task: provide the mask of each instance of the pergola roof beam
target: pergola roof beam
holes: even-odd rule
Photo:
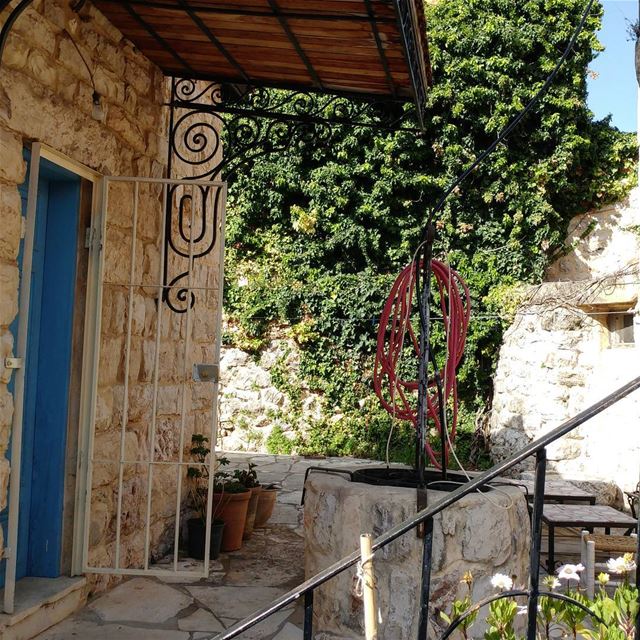
[[[305,53],[301,47],[299,42],[289,25],[286,17],[282,15],[276,0],[268,0],[274,14],[277,18],[286,34],[289,40],[307,69],[308,72],[316,87],[322,90],[323,84],[313,66]]]
[[[250,82],[249,77],[242,67],[238,62],[229,52],[219,40],[203,22],[186,0],[178,0],[181,5],[189,15],[194,22],[198,27],[216,47],[229,63],[229,64],[235,68],[245,81]]]

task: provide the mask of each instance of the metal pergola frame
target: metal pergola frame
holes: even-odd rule
[[[424,20],[418,15],[412,0],[380,0],[395,8],[395,19],[376,16],[372,0],[362,0],[367,15],[297,12],[282,10],[276,0],[267,0],[272,11],[244,9],[239,7],[229,8],[199,5],[197,0],[175,0],[174,4],[157,0],[108,0],[113,4],[122,5],[138,24],[178,65],[163,69],[168,76],[185,77],[222,83],[231,80],[220,73],[203,75],[197,72],[191,65],[136,9],[143,7],[161,9],[175,8],[175,3],[187,14],[200,34],[205,37],[237,72],[238,76],[234,81],[240,80],[248,85],[258,86],[258,82],[248,74],[242,64],[201,19],[199,14],[228,15],[248,17],[276,17],[295,52],[309,74],[312,84],[296,86],[290,82],[279,85],[272,80],[260,80],[259,86],[297,90],[313,90],[324,93],[359,99],[379,100],[383,95],[374,93],[345,92],[326,85],[321,79],[290,25],[290,20],[325,20],[339,22],[353,21],[368,24],[375,41],[378,57],[387,81],[389,97],[393,100],[402,99],[405,103],[409,99],[408,95],[400,96],[390,70],[378,24],[392,24],[398,27],[401,37],[402,46],[412,85],[412,96],[419,124],[423,126],[424,108],[428,86],[431,81],[429,62],[416,37],[416,28],[424,29]],[[83,6],[86,0],[80,0],[76,5],[77,11]],[[32,0],[22,0],[28,5]]]

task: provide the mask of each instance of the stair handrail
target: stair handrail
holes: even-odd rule
[[[609,407],[623,399],[640,387],[640,375],[529,444],[448,494],[434,504],[429,506],[388,530],[373,541],[372,548],[373,552],[384,547],[441,512],[464,497],[482,488],[489,482],[529,457],[545,451],[547,446],[569,433]],[[305,639],[312,637],[306,633],[307,619],[313,606],[313,590],[357,563],[361,557],[359,551],[354,551],[300,584],[262,608],[215,636],[213,640],[230,640],[305,595]],[[635,624],[640,627],[640,614]],[[640,633],[636,630],[636,637],[640,640]],[[640,569],[636,572],[640,577]]]

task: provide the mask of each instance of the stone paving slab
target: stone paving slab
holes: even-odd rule
[[[109,624],[103,625],[72,617],[38,636],[38,640],[142,640],[189,640],[189,633],[179,631],[137,627],[118,624]]]
[[[192,598],[177,590],[153,580],[145,578],[134,578],[119,585],[88,606],[100,619],[106,622],[124,621],[128,622],[163,623],[176,616],[179,612],[192,604]]]
[[[278,634],[274,638],[274,640],[303,640],[303,635],[302,630],[298,627],[288,622],[287,622]]]
[[[204,609],[197,609],[195,612],[188,616],[179,619],[177,623],[180,630],[185,631],[218,632],[223,631],[225,627],[220,620],[215,617],[212,613]]]

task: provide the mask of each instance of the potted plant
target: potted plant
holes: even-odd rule
[[[255,470],[256,465],[252,463],[248,463],[248,469],[244,470],[238,469],[234,470],[234,478],[251,491],[251,496],[249,502],[246,521],[243,533],[243,540],[250,539],[253,532],[259,497],[262,491],[262,487],[258,481],[257,474]]]
[[[254,528],[264,527],[272,515],[276,501],[277,495],[277,487],[273,485],[263,486],[263,489],[259,496],[254,525]]]
[[[209,469],[206,463],[206,459],[210,452],[208,445],[208,438],[201,434],[192,434],[190,454],[197,465],[187,467],[189,506],[194,516],[187,521],[188,533],[188,553],[190,557],[197,559],[204,559],[208,488],[209,482]],[[225,523],[222,519],[216,518],[216,509],[214,504],[212,515],[210,550],[210,558],[215,559],[219,556]],[[227,465],[229,461],[225,458],[220,458],[217,462],[218,467]]]
[[[214,477],[214,486],[213,505],[219,518],[224,521],[225,525],[222,537],[221,551],[234,551],[241,548],[244,530],[251,493],[242,483],[225,472],[218,471]]]

